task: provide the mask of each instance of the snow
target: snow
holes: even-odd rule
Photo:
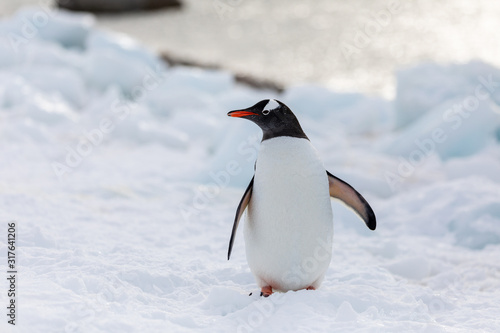
[[[461,100],[457,99],[447,100],[398,132],[395,140],[391,140],[386,149],[390,153],[409,156],[416,155],[423,156],[428,155],[432,152],[436,152],[444,159],[455,157],[466,156],[474,154],[488,145],[490,141],[495,140],[495,132],[500,126],[500,107],[489,100],[474,100],[474,104],[469,108],[465,105],[468,97]]]
[[[445,66],[430,63],[403,70],[398,73],[397,95],[395,101],[395,107],[397,111],[396,122],[398,127],[406,126],[427,112],[440,104],[444,101],[456,98],[457,99],[476,97],[480,99],[483,94],[491,94],[489,97],[498,103],[500,102],[500,92],[498,89],[498,82],[490,79],[500,77],[500,70],[489,65],[478,61],[472,61],[466,66],[454,64]]]
[[[442,332],[497,331],[500,305],[500,162],[498,94],[499,69],[477,62],[460,65],[423,64],[398,73],[398,94],[394,102],[358,94],[339,94],[314,85],[293,86],[281,95],[240,86],[228,72],[166,67],[154,54],[128,38],[96,29],[92,16],[30,8],[0,22],[0,218],[7,238],[7,222],[17,220],[17,328],[7,324],[6,315],[0,322],[1,332],[278,332],[299,331],[322,332]],[[378,229],[372,233],[350,210],[333,201],[335,233],[332,263],[319,290],[291,292],[261,298],[246,262],[242,233],[238,233],[230,262],[225,257],[235,210],[252,173],[260,136],[257,126],[227,117],[226,111],[248,107],[266,98],[275,98],[292,107],[328,170],[352,184],[368,199],[378,217]],[[0,280],[2,308],[7,307],[7,279]],[[1,266],[5,271],[7,247],[0,242]],[[31,30],[28,22],[38,16],[40,25]],[[462,109],[453,111],[454,104],[462,104]]]

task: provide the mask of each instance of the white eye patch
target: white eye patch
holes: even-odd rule
[[[271,98],[264,108],[262,112],[263,115],[268,115],[270,112],[271,111],[280,107],[280,105],[276,100],[272,99]]]

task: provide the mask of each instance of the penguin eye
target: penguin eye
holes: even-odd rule
[[[262,113],[264,115],[268,115],[270,112],[270,110],[263,110]]]

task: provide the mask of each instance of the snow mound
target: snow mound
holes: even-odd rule
[[[94,17],[88,14],[76,14],[62,10],[58,11],[54,11],[47,7],[41,6],[37,7],[29,7],[19,10],[8,23],[8,37],[11,42],[11,46],[17,51],[19,46],[29,43],[31,39],[42,39],[48,42],[56,43],[68,48],[83,48],[86,40],[95,23]]]
[[[461,100],[467,106],[473,107],[474,99],[484,100],[489,98],[500,105],[500,70],[479,61],[475,61],[464,65],[450,65],[444,66],[432,63],[419,65],[408,69],[399,71],[397,75],[397,92],[395,101],[396,123],[397,128],[405,127],[443,103],[449,100]]]
[[[448,100],[397,133],[394,138],[384,150],[391,154],[404,156],[414,164],[419,164],[428,156],[435,153],[439,154],[441,158],[446,159],[454,157],[461,157],[475,154],[496,139],[495,133],[500,126],[500,107],[488,100],[474,104],[469,108],[463,106],[463,102],[459,100]]]

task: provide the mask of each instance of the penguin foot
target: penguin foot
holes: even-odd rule
[[[311,286],[310,286],[305,289],[307,290],[315,290],[315,287]]]
[[[271,286],[264,286],[266,287],[262,287],[261,290],[260,296],[268,297],[269,296],[273,293],[272,288]]]

